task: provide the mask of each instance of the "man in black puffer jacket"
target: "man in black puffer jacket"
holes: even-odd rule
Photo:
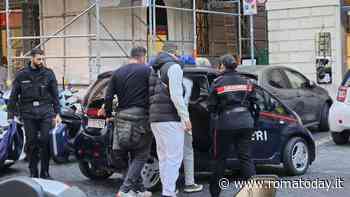
[[[157,153],[159,160],[159,166],[162,185],[162,196],[176,196],[176,183],[179,173],[179,169],[181,165],[183,157],[184,135],[184,131],[190,132],[192,128],[187,107],[184,100],[183,75],[182,67],[176,55],[177,47],[175,44],[169,43],[165,43],[163,50],[164,52],[160,53],[152,66],[153,68],[150,79],[150,88],[149,92],[150,100],[150,119],[152,131],[156,139]]]

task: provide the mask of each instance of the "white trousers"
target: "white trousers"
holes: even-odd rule
[[[194,159],[193,142],[193,137],[187,132],[185,132],[184,141],[184,155],[183,162],[184,166],[185,184],[187,186],[195,184],[194,175]]]
[[[178,178],[179,174],[179,170],[181,166],[183,158],[184,142],[184,133],[185,133],[183,124],[180,122],[160,122],[158,123],[151,123],[152,131],[155,137],[157,148],[157,153],[159,161],[160,178],[162,183],[162,195],[176,197],[176,182]]]

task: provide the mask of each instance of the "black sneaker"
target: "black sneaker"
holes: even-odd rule
[[[44,172],[46,173],[42,173],[40,174],[40,178],[44,179],[53,180],[53,179],[48,172]]]

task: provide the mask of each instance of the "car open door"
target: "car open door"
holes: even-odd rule
[[[302,119],[303,121],[304,114],[304,110],[305,104],[302,98],[301,97],[298,89],[294,89],[292,88],[288,78],[282,70],[278,68],[275,68],[271,69],[265,70],[264,77],[263,87],[266,87],[272,94],[278,98],[285,104],[299,115]]]
[[[314,111],[318,111],[322,110],[325,100],[321,100],[323,98],[316,94],[313,90],[314,87],[311,86],[309,80],[301,74],[296,71],[289,69],[284,69],[283,71],[289,80],[291,87],[291,89],[296,91],[298,92],[298,96],[302,103],[303,103],[303,107],[298,108],[298,111],[296,111],[301,117],[304,124],[316,123],[319,119],[319,114],[321,114]]]
[[[253,146],[253,156],[256,160],[272,158],[276,157],[279,152],[281,132],[286,125],[288,118],[289,120],[288,113],[284,106],[263,89],[258,87],[256,90],[257,99],[257,103],[260,109],[260,114],[257,128],[252,136]]]

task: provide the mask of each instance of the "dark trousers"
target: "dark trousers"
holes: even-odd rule
[[[50,148],[49,141],[49,132],[53,127],[53,118],[47,119],[24,119],[24,125],[27,143],[26,141],[26,153],[28,154],[29,162],[29,169],[32,174],[38,174],[38,164],[41,159],[41,174],[49,172]]]
[[[131,190],[135,191],[144,191],[145,189],[143,185],[141,175],[141,171],[143,168],[149,157],[152,142],[152,138],[153,139],[151,134],[146,134],[148,135],[145,135],[140,146],[134,149],[124,150],[122,149],[118,150],[114,150],[114,157],[117,158],[123,159],[127,158],[128,153],[130,156],[130,163],[126,176],[122,185],[120,188],[120,191],[127,192]]]
[[[243,179],[247,179],[256,174],[255,166],[251,158],[251,138],[253,131],[252,129],[239,129],[241,130],[225,131],[215,131],[213,137],[214,135],[214,163],[212,171],[212,175],[210,179],[210,192],[212,197],[217,197],[220,195],[221,189],[219,186],[219,179],[224,178],[224,174],[226,169],[226,160],[230,154],[230,149],[231,145],[234,145],[238,156],[239,164],[241,175]]]

